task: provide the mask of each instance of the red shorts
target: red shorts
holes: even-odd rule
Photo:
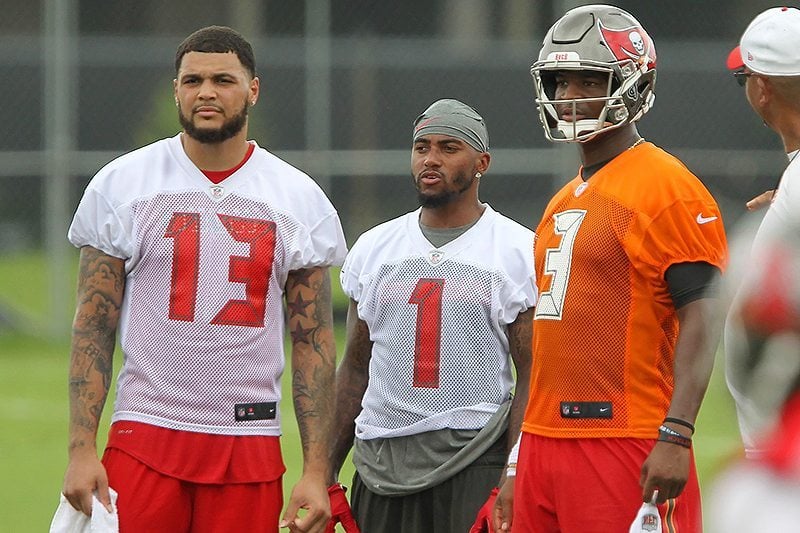
[[[267,482],[216,484],[193,483],[161,474],[121,450],[107,447],[102,461],[107,471],[110,486],[119,493],[117,504],[121,533],[178,533],[182,532],[203,533],[239,533],[243,531],[278,532],[278,521],[283,504],[282,478]]]
[[[603,439],[599,438],[549,438],[523,432],[514,487],[513,530],[529,533],[594,533],[627,532],[642,503],[642,488],[639,484],[642,465],[655,444],[655,440],[628,438]],[[693,459],[692,458],[689,479],[680,496],[659,506],[664,533],[698,533],[702,531],[702,517],[700,491]]]

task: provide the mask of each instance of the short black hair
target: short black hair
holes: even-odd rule
[[[220,53],[234,52],[252,77],[255,77],[255,62],[252,47],[248,41],[239,33],[229,27],[213,25],[197,30],[184,39],[177,49],[175,59],[175,70],[177,75],[184,55],[190,52]]]

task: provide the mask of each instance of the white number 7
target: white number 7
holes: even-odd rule
[[[550,248],[546,250],[544,270],[543,274],[551,276],[550,290],[541,294],[535,310],[535,319],[559,320],[562,318],[563,308],[569,281],[574,243],[579,229],[586,214],[586,210],[568,210],[554,215],[554,232],[562,237],[560,244],[557,248]]]

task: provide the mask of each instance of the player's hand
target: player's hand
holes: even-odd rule
[[[769,190],[755,197],[746,203],[746,207],[748,211],[756,211],[769,206],[774,196],[775,190]]]
[[[339,483],[335,483],[328,488],[331,511],[331,517],[325,530],[325,533],[334,533],[336,524],[341,523],[346,533],[361,533],[353,516],[351,508],[345,495],[346,488]]]
[[[502,532],[511,531],[513,510],[514,488],[515,477],[508,477],[500,488],[496,497],[492,513],[492,524],[495,532]]]
[[[278,526],[289,528],[290,532],[313,533],[323,533],[331,516],[330,503],[325,483],[322,478],[318,478],[304,473],[293,489],[285,513]],[[299,514],[300,508],[306,511],[304,515]]]
[[[688,480],[691,460],[690,449],[671,443],[658,441],[642,466],[640,480],[640,485],[643,489],[643,502],[651,502],[654,490],[659,489],[657,504],[663,504],[666,500],[676,498],[683,490]]]
[[[111,514],[112,509],[106,470],[98,458],[95,451],[91,450],[84,453],[71,455],[66,472],[62,492],[72,507],[88,516],[92,514],[93,495],[96,491],[97,498]]]
[[[497,495],[500,489],[495,486],[490,493],[487,500],[479,510],[475,521],[469,532],[470,533],[492,533],[493,529],[491,524],[494,506]]]

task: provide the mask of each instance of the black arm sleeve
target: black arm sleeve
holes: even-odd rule
[[[716,266],[703,262],[695,262],[693,263],[679,263],[671,265],[666,271],[665,276],[669,291],[676,309],[678,309],[695,300],[706,297],[717,297],[718,290],[716,282],[722,273]]]

